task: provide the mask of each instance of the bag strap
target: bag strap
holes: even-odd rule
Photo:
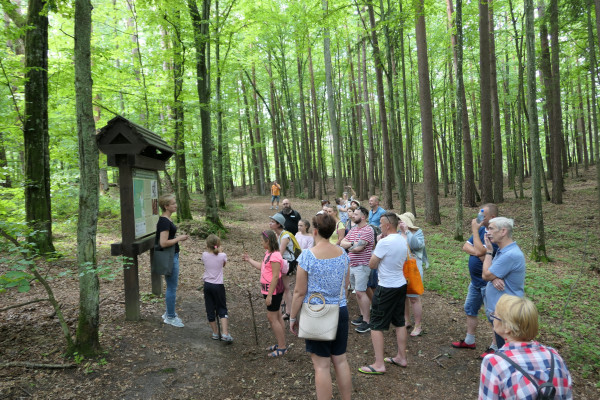
[[[537,390],[539,395],[540,386],[532,376],[524,370],[521,366],[516,363],[508,356],[503,352],[499,351],[494,354],[499,356],[508,362],[525,377],[531,382],[533,383]],[[549,376],[547,383],[553,383],[554,370],[555,362],[553,354],[549,349],[551,357],[551,364]]]
[[[348,270],[348,258],[346,255],[345,260],[345,267],[344,272],[342,277],[341,288],[340,292],[339,303],[337,304],[341,303],[343,296],[345,288],[345,280],[346,274]]]

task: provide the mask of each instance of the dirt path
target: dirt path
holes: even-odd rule
[[[314,399],[314,375],[309,356],[304,352],[304,342],[288,333],[287,338],[293,349],[279,359],[268,359],[263,349],[275,341],[268,327],[263,299],[259,291],[257,271],[240,260],[244,248],[256,259],[262,255],[259,233],[268,226],[268,216],[272,214],[266,198],[249,197],[235,200],[244,207],[224,214],[224,222],[231,231],[223,247],[229,259],[225,274],[231,333],[235,340],[231,345],[212,340],[206,320],[201,290],[203,269],[199,260],[205,242],[194,238],[182,245],[180,286],[178,290],[177,311],[187,326],[179,329],[163,324],[164,299],[147,299],[150,286],[147,255],[140,260],[140,287],[143,294],[142,321],[124,322],[123,288],[121,279],[102,285],[102,344],[107,351],[104,361],[82,362],[80,368],[61,371],[21,369],[0,369],[0,398],[97,399]],[[480,321],[477,350],[455,350],[449,343],[463,337],[465,329],[462,303],[426,291],[424,297],[424,335],[408,340],[409,365],[406,369],[390,366],[385,376],[363,376],[356,369],[374,360],[370,336],[350,330],[347,354],[352,372],[354,398],[455,399],[477,398],[480,362],[478,355],[487,345],[491,337],[489,327]],[[57,326],[51,317],[32,323],[28,313],[52,314],[46,306],[34,305],[27,310],[13,310],[0,314],[0,360],[26,359],[63,362],[56,348],[63,348]],[[64,289],[58,292],[74,327],[77,308],[77,281],[63,282]],[[292,200],[292,206],[305,217],[314,215],[318,208],[318,201]],[[386,356],[395,353],[395,334],[391,330],[385,334]],[[597,398],[597,392],[589,386],[579,386],[578,399]],[[348,299],[351,317],[357,313],[356,299],[352,294]],[[33,298],[40,289],[35,288],[29,295]],[[255,312],[254,323],[249,295]]]

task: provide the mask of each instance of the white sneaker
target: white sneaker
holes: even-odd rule
[[[275,208],[272,206],[269,208],[272,210]]]
[[[276,206],[275,208],[277,211],[278,207],[278,206]]]
[[[163,322],[166,318],[167,320],[167,313],[165,312],[162,316]],[[175,318],[180,320],[181,322],[181,320],[178,315],[179,314],[175,313]]]
[[[184,327],[184,325],[179,317],[175,317],[171,318],[168,317],[164,319],[164,323],[167,324],[171,325],[175,327]]]
[[[221,336],[222,340],[222,341],[229,342],[233,342],[233,339],[231,335],[223,335]]]

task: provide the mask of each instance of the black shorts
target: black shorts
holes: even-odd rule
[[[294,275],[296,271],[298,263],[295,259],[294,261],[288,261],[289,268],[287,274],[285,275],[289,276]]]
[[[329,357],[333,355],[341,355],[346,353],[348,337],[349,323],[349,317],[347,307],[341,307],[339,310],[339,318],[336,338],[332,341],[325,341],[305,340],[306,348],[307,352],[316,354],[317,356],[324,357]]]
[[[204,293],[205,305],[208,321],[211,322],[215,321],[215,309],[220,318],[228,318],[228,312],[226,304],[226,297],[224,284],[217,284],[205,282],[203,291]]]
[[[397,327],[401,327],[405,325],[404,312],[405,314],[405,301],[407,286],[406,284],[398,288],[386,288],[378,285],[373,295],[370,317],[370,329],[379,331],[388,330],[390,323]]]
[[[281,294],[276,294],[272,295],[272,301],[270,306],[267,306],[267,310],[272,312],[276,311],[278,312],[280,308],[283,296],[283,293],[279,293]],[[267,295],[263,294],[263,298],[266,299]]]

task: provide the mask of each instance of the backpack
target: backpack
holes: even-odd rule
[[[377,244],[377,238],[381,233],[381,228],[374,225],[370,224],[368,225],[372,228],[374,237],[373,245],[373,249],[374,249],[376,244]]]
[[[293,250],[294,260],[298,260],[297,259],[300,255],[302,253],[302,249],[299,244],[295,236],[296,235],[291,234],[289,231],[283,230],[281,234],[282,235],[286,233],[288,234],[293,244]]]
[[[553,353],[549,349],[551,357],[551,363],[549,377],[548,381],[540,385],[536,381],[536,379],[532,377],[529,373],[525,372],[523,368],[514,362],[512,359],[502,352],[497,352],[494,354],[499,356],[508,362],[533,384],[537,390],[537,397],[534,399],[541,400],[554,400],[556,393],[556,389],[553,384],[554,369],[555,363],[554,357]]]

